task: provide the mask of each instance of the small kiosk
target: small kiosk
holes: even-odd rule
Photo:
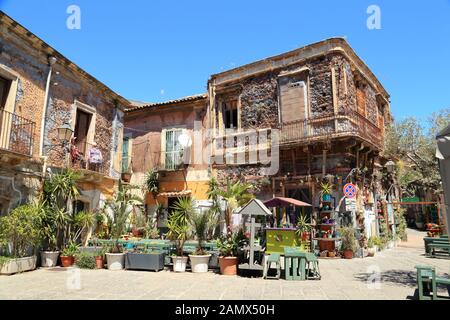
[[[269,254],[273,253],[284,254],[284,247],[294,247],[298,246],[296,231],[296,228],[267,228],[266,230],[267,248],[266,253]],[[277,197],[272,199],[271,199],[264,202],[264,205],[268,207],[273,207],[280,208],[284,209],[290,206],[301,207],[311,207],[310,204],[291,198]]]
[[[267,217],[272,215],[271,211],[259,200],[253,199],[245,205],[239,212],[241,214],[244,221],[244,226],[250,228],[250,238],[249,245],[244,248],[245,256],[249,255],[248,262],[240,264],[238,267],[241,270],[252,270],[263,271],[263,265],[259,264],[257,259],[255,261],[255,254],[263,254],[264,248],[259,244],[255,244],[255,236],[257,229],[261,228],[262,226],[261,222],[257,223],[256,220],[257,217],[262,218],[258,220],[262,220],[265,221]]]

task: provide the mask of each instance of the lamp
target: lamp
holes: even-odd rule
[[[73,131],[71,127],[68,123],[64,123],[63,125],[57,128],[58,132],[58,138],[62,144],[64,144],[68,142],[71,138],[73,133]]]
[[[387,168],[388,173],[392,173],[394,170],[396,166],[395,162],[394,162],[391,160],[389,160],[385,165],[386,170]]]

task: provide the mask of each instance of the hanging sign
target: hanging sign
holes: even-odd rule
[[[356,196],[357,190],[356,186],[355,185],[351,183],[348,183],[344,186],[343,191],[346,198],[352,198]]]

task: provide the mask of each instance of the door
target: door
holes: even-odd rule
[[[91,114],[88,113],[77,109],[77,113],[76,122],[74,136],[76,137],[75,144],[79,151],[82,155],[85,155],[87,148],[86,148],[88,132],[91,118]]]

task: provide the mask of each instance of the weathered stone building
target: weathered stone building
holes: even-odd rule
[[[0,12],[0,83],[1,87],[0,126],[0,213],[5,214],[19,204],[31,201],[40,192],[45,173],[56,172],[61,168],[73,167],[79,169],[83,176],[80,185],[82,192],[77,206],[90,210],[97,208],[101,199],[111,195],[120,176],[123,128],[123,110],[130,103],[77,66],[39,38],[2,12]],[[65,122],[72,128],[75,140],[64,148],[58,137],[58,130]],[[91,157],[93,148],[99,150],[102,157],[101,161],[92,161]]]
[[[209,98],[209,125],[214,131],[212,153],[214,161],[212,165],[214,174],[221,180],[231,177],[252,182],[257,188],[258,197],[265,199],[275,196],[292,197],[319,206],[319,187],[324,178],[333,183],[336,207],[343,195],[342,188],[345,183],[352,181],[357,184],[360,190],[358,201],[361,201],[359,221],[375,231],[375,218],[374,194],[377,188],[377,168],[382,168],[383,160],[380,156],[383,148],[384,128],[391,121],[389,95],[371,71],[342,38],[332,38],[286,53],[249,64],[212,76],[208,82]],[[259,158],[249,162],[250,145],[255,150],[272,155],[272,161],[278,160],[278,170],[269,174]],[[258,136],[252,144],[249,140],[250,131]],[[273,144],[279,146],[279,151],[274,153]]]

